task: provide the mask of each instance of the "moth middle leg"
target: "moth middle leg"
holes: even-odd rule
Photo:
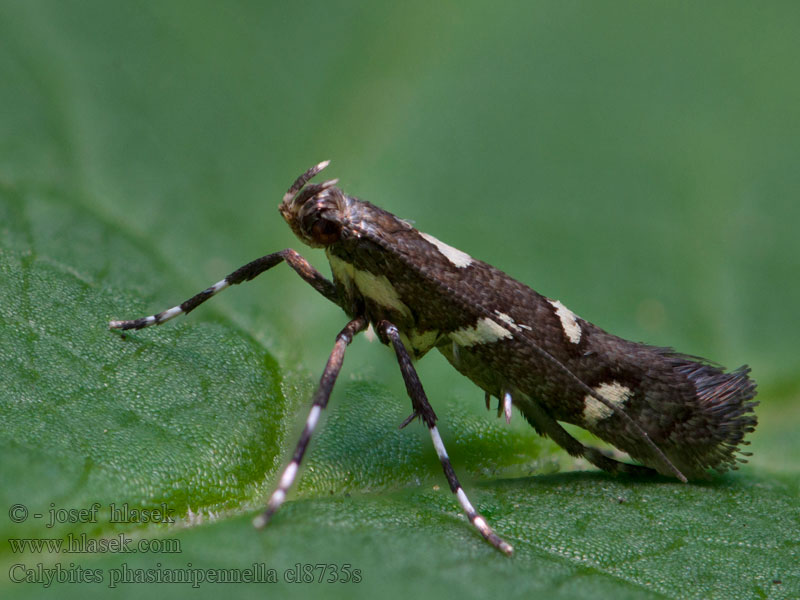
[[[337,336],[335,344],[322,375],[313,399],[312,406],[302,433],[298,441],[291,460],[280,477],[278,485],[271,495],[266,509],[253,520],[254,526],[259,529],[265,527],[283,503],[289,490],[295,479],[322,410],[325,409],[342,366],[346,348],[351,342],[354,336],[365,329],[368,323],[364,317],[356,317],[345,326]]]

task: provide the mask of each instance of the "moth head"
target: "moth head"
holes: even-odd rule
[[[316,184],[307,185],[308,181],[329,165],[329,161],[325,161],[314,166],[298,177],[286,193],[279,208],[281,214],[301,241],[312,247],[325,247],[336,243],[341,237],[343,225],[343,215],[346,203],[344,193],[334,186],[339,180],[335,179]]]

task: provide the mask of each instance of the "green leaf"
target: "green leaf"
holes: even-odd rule
[[[664,8],[624,2],[612,5],[378,5],[345,3],[285,6],[145,2],[132,4],[28,2],[0,4],[0,423],[1,595],[39,598],[45,588],[63,597],[107,596],[111,577],[231,577],[250,567],[278,582],[224,586],[206,580],[192,592],[203,595],[304,597],[320,591],[331,597],[788,598],[800,596],[800,424],[796,310],[800,297],[796,156],[800,155],[794,64],[799,48],[789,7],[718,4]],[[441,239],[493,263],[615,333],[708,356],[732,367],[748,360],[760,385],[759,423],[748,466],[703,484],[615,479],[569,458],[516,417],[510,428],[483,409],[482,394],[435,355],[418,364],[451,456],[471,501],[516,550],[511,560],[492,550],[468,524],[447,486],[428,437],[419,424],[397,429],[411,408],[390,352],[359,337],[354,343],[295,490],[265,532],[250,527],[296,442],[315,383],[344,317],[282,266],[162,327],[123,334],[107,330],[108,319],[139,317],[174,305],[256,256],[297,244],[274,209],[294,175],[325,157],[344,188],[412,220]],[[172,552],[17,552],[11,540],[66,540],[85,538],[158,543]],[[183,594],[192,583],[117,584],[120,597]],[[176,523],[111,522],[110,507],[166,512]],[[358,573],[359,583],[288,583],[292,576],[330,577]],[[103,582],[70,584],[80,569],[98,571]],[[67,521],[47,528],[51,508]],[[327,273],[319,252],[301,250]],[[69,509],[90,511],[98,505],[92,522]],[[53,584],[37,579],[61,569]]]
[[[69,466],[63,474],[47,478],[51,500],[80,504],[87,501],[130,502],[142,507],[166,502],[172,506],[214,509],[238,505],[276,464],[276,447],[285,433],[286,405],[280,391],[280,376],[273,360],[243,332],[222,323],[177,324],[163,335],[143,336],[116,335],[108,332],[107,321],[115,315],[142,312],[145,304],[124,287],[123,264],[157,290],[157,264],[137,245],[90,214],[69,205],[69,199],[52,197],[33,191],[2,190],[2,221],[16,243],[2,248],[0,302],[4,333],[0,345],[5,375],[1,422],[9,453],[22,461],[26,448],[35,448],[35,463],[55,461]],[[3,491],[10,498],[29,491],[30,480],[12,478]]]

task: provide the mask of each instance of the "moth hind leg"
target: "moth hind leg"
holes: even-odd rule
[[[654,477],[659,475],[656,470],[646,466],[627,463],[609,457],[600,450],[590,446],[583,446],[584,450],[583,457],[593,465],[603,470],[613,474],[622,474],[637,477]]]
[[[650,477],[658,475],[657,471],[649,467],[621,462],[608,456],[598,449],[590,446],[586,446],[572,436],[535,401],[525,407],[524,414],[534,428],[539,434],[548,436],[572,456],[584,458],[592,464],[600,469],[613,474],[623,474],[638,477]]]

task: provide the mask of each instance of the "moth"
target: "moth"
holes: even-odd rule
[[[346,348],[355,335],[372,325],[379,339],[394,350],[413,408],[402,429],[417,417],[426,425],[450,487],[471,523],[492,546],[510,556],[514,548],[497,534],[471,504],[454,471],[436,424],[437,420],[413,364],[435,347],[455,368],[483,390],[488,409],[491,397],[498,398],[498,411],[509,419],[515,406],[538,434],[550,437],[572,456],[582,457],[604,471],[638,476],[659,473],[685,481],[734,468],[750,453],[739,451],[758,422],[754,413],[756,386],[747,366],[728,372],[704,359],[616,337],[573,313],[562,302],[547,298],[495,268],[414,228],[410,223],[366,201],[351,197],[336,186],[338,180],[308,183],[330,163],[325,160],[299,176],[284,195],[279,211],[298,238],[312,248],[324,248],[332,273],[331,282],[292,249],[287,249],[256,259],[181,304],[157,314],[133,320],[110,321],[111,329],[128,330],[157,325],[189,312],[227,287],[248,281],[284,261],[325,298],[341,307],[350,319],[338,335],[323,372],[297,446],[263,512],[253,522],[262,529],[284,502],[341,368]],[[620,462],[574,438],[560,423],[576,424],[623,451],[640,464]]]

